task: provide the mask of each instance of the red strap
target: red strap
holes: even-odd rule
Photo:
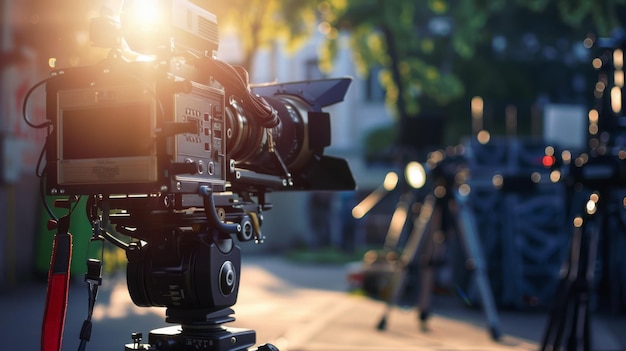
[[[59,227],[59,230],[55,236],[52,252],[52,256],[49,274],[45,309],[42,327],[41,348],[42,351],[57,351],[61,350],[63,332],[64,328],[69,285],[72,242],[72,238],[65,228]]]

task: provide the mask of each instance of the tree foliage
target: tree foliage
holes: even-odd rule
[[[588,33],[606,36],[622,24],[625,0],[516,0],[393,0],[320,0],[321,19],[329,24],[328,41],[322,56],[326,63],[332,62],[337,46],[336,31],[350,31],[357,66],[364,75],[376,66],[383,67],[379,78],[387,94],[387,103],[395,110],[401,130],[405,120],[432,106],[448,106],[469,96],[482,94],[511,99],[535,99],[542,94],[557,99],[573,98],[571,78],[566,76],[580,69],[576,51]]]
[[[219,26],[221,31],[232,33],[236,35],[241,44],[241,62],[236,62],[249,70],[252,66],[253,56],[258,49],[270,47],[277,42],[281,42],[292,51],[296,49],[315,31],[316,22],[316,0],[231,0],[206,7],[217,16]],[[195,0],[201,4],[205,1]]]
[[[333,29],[322,57],[325,63],[332,62],[337,46],[335,31],[350,31],[352,45],[354,49],[355,62],[361,74],[367,74],[371,68],[378,66],[383,68],[378,78],[387,93],[387,101],[390,106],[397,106],[398,113],[413,115],[419,111],[418,103],[421,97],[427,96],[441,103],[445,103],[462,93],[462,85],[450,70],[448,53],[451,43],[427,32],[427,19],[429,14],[446,13],[445,3],[437,1],[424,2],[406,1],[385,1],[379,0],[347,1],[327,1],[320,7],[322,19],[328,22]],[[443,25],[449,24],[450,19],[443,18]]]
[[[379,78],[387,93],[387,101],[400,116],[415,115],[420,111],[420,103],[429,100],[441,105],[448,103],[463,94],[463,85],[453,70],[452,63],[455,57],[470,58],[474,53],[475,44],[482,39],[482,30],[491,13],[503,7],[505,0],[488,1],[483,4],[472,1],[448,1],[442,0],[416,1],[407,0],[395,1],[373,0],[362,1],[356,0],[324,1],[322,17],[338,30],[350,30],[357,63],[362,73],[366,74],[374,65],[384,68]],[[335,37],[329,37],[325,59],[331,62],[337,45]]]
[[[569,0],[519,0],[519,4],[535,11],[540,12],[545,10],[551,6],[557,6],[559,14],[559,20],[575,28],[579,28],[587,23],[592,23],[596,30],[597,34],[603,36],[610,35],[611,31],[619,27],[624,25],[623,19],[620,21],[620,13],[623,14],[623,6],[626,5],[626,1],[622,0],[603,0],[599,1],[589,0],[579,0],[575,1]]]

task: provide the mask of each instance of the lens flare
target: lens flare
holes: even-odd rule
[[[419,162],[413,161],[408,163],[405,170],[405,176],[408,183],[412,188],[418,189],[424,186],[426,179],[426,174],[424,168]]]

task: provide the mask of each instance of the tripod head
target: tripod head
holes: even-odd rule
[[[242,241],[262,241],[263,237],[260,231],[263,205],[241,199],[236,200],[232,195],[213,194],[208,187],[201,187],[204,208],[189,208],[182,210],[165,209],[155,205],[162,202],[154,198],[141,198],[91,196],[86,207],[96,235],[106,236],[125,250],[128,259],[127,272],[128,291],[134,304],[143,307],[166,307],[166,322],[176,325],[151,331],[148,344],[141,344],[139,337],[134,337],[134,343],[126,345],[126,350],[187,350],[190,344],[204,349],[209,345],[214,345],[212,350],[242,350],[255,344],[255,331],[226,328],[222,324],[234,321],[232,306],[236,303],[240,280],[241,252],[234,239]],[[133,238],[130,244],[115,240],[106,229],[111,223],[116,232]]]

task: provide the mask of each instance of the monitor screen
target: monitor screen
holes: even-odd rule
[[[151,106],[149,102],[144,101],[137,103],[119,104],[76,109],[66,109],[62,111],[60,124],[61,132],[60,159],[68,160],[148,156],[153,154],[154,145]]]

